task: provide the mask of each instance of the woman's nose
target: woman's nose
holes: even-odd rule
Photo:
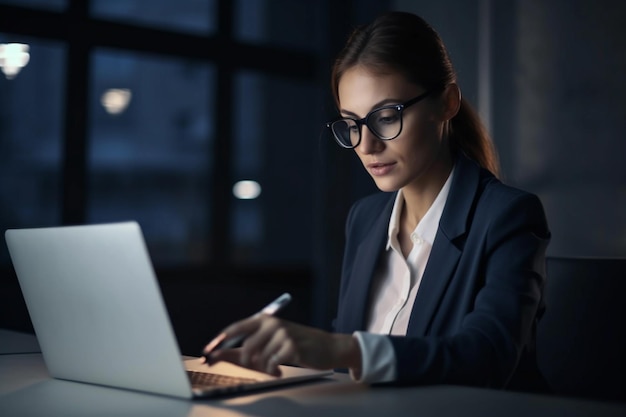
[[[357,148],[361,153],[366,154],[371,154],[379,152],[384,148],[384,143],[373,134],[367,125],[363,125],[361,128],[361,140]]]

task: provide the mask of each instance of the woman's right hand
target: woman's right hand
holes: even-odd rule
[[[251,369],[267,373],[276,376],[280,376],[279,364],[288,364],[317,369],[350,368],[359,373],[361,365],[361,355],[358,343],[352,335],[331,333],[311,327],[305,326],[264,314],[258,314],[228,326],[218,337],[226,340],[241,335],[246,336],[241,348],[233,349],[218,350],[208,353],[207,357],[209,364],[225,361]],[[210,345],[205,346],[205,353]]]

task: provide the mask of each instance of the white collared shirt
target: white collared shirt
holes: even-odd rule
[[[362,352],[362,367],[360,376],[352,374],[353,378],[363,382],[386,382],[396,379],[396,360],[392,345],[386,335],[405,335],[407,331],[411,312],[432,247],[449,192],[450,186],[454,171],[454,168],[433,203],[411,234],[412,248],[407,258],[403,256],[398,239],[400,215],[405,202],[401,189],[397,194],[389,222],[387,246],[379,266],[374,274],[366,324],[368,332],[354,332]]]

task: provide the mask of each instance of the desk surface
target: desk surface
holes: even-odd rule
[[[341,378],[311,383],[232,398],[197,401],[190,401],[53,379],[49,377],[40,353],[13,353],[0,355],[0,416],[64,416],[111,416],[115,415],[185,417],[295,416],[299,417],[408,415],[421,416],[534,416],[591,416],[595,417],[612,416],[626,417],[626,404],[616,404],[453,386],[408,387],[404,388],[372,388]],[[7,334],[0,333],[0,342]]]
[[[4,329],[0,329],[0,355],[15,353],[32,353],[41,352],[37,339],[33,334],[21,333]]]

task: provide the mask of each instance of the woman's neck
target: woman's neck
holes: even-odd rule
[[[432,166],[427,175],[402,188],[404,202],[404,206],[401,215],[401,228],[409,231],[413,231],[429,209],[444,185],[452,169],[453,165],[451,157],[449,157],[445,160]]]

